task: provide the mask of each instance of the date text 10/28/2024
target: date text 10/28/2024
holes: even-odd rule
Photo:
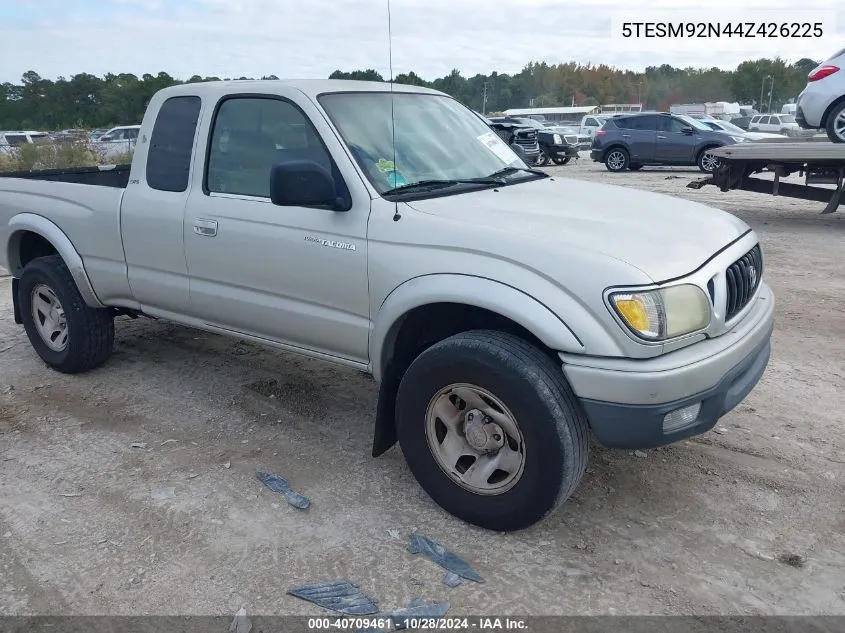
[[[528,626],[524,619],[507,617],[503,618],[491,617],[468,618],[464,617],[445,618],[415,617],[388,618],[375,616],[371,618],[364,617],[352,618],[308,618],[308,630],[347,630],[351,631],[370,630],[377,631],[398,628],[411,631],[419,630],[434,631],[465,630],[484,632],[501,630],[528,631]]]

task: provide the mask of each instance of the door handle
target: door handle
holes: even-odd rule
[[[622,134],[622,137],[624,138],[628,138],[631,136],[628,134]]]
[[[666,136],[658,135],[657,138],[660,139],[666,139]]]
[[[195,220],[193,229],[196,234],[203,236],[213,237],[217,235],[218,224],[216,220],[201,219],[197,218]]]

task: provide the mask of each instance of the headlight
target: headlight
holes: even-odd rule
[[[642,292],[617,292],[610,295],[610,302],[622,320],[637,336],[652,341],[662,341],[700,330],[706,328],[710,321],[711,315],[710,303],[706,294],[698,286],[686,284]]]
[[[553,137],[553,144],[558,145],[562,144],[562,140],[560,135],[558,134],[554,134]]]

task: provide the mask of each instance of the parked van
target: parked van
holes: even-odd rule
[[[4,132],[0,132],[0,154],[10,154],[13,149],[26,144],[40,144],[47,143],[51,140],[49,136],[46,132],[30,131],[8,131]]]

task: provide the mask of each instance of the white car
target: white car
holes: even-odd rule
[[[728,121],[716,119],[700,119],[701,122],[712,129],[718,131],[723,131],[733,136],[745,138],[748,141],[755,141],[779,139],[784,140],[788,139],[787,135],[764,132],[753,132],[744,130]]]
[[[15,148],[28,144],[43,144],[51,142],[48,134],[44,132],[32,131],[7,131],[5,132],[0,132],[0,154],[8,156],[13,154]]]
[[[835,143],[845,143],[845,49],[842,49],[809,73],[807,85],[797,99],[796,120],[801,128],[813,130],[825,130],[830,140]]]
[[[787,135],[796,133],[800,128],[794,116],[787,114],[765,114],[755,116],[750,120],[748,128],[749,132],[760,132],[779,133]]]
[[[141,125],[131,125],[129,126],[120,126],[112,128],[92,143],[91,149],[97,153],[104,157],[113,156],[133,152],[135,147]]]

